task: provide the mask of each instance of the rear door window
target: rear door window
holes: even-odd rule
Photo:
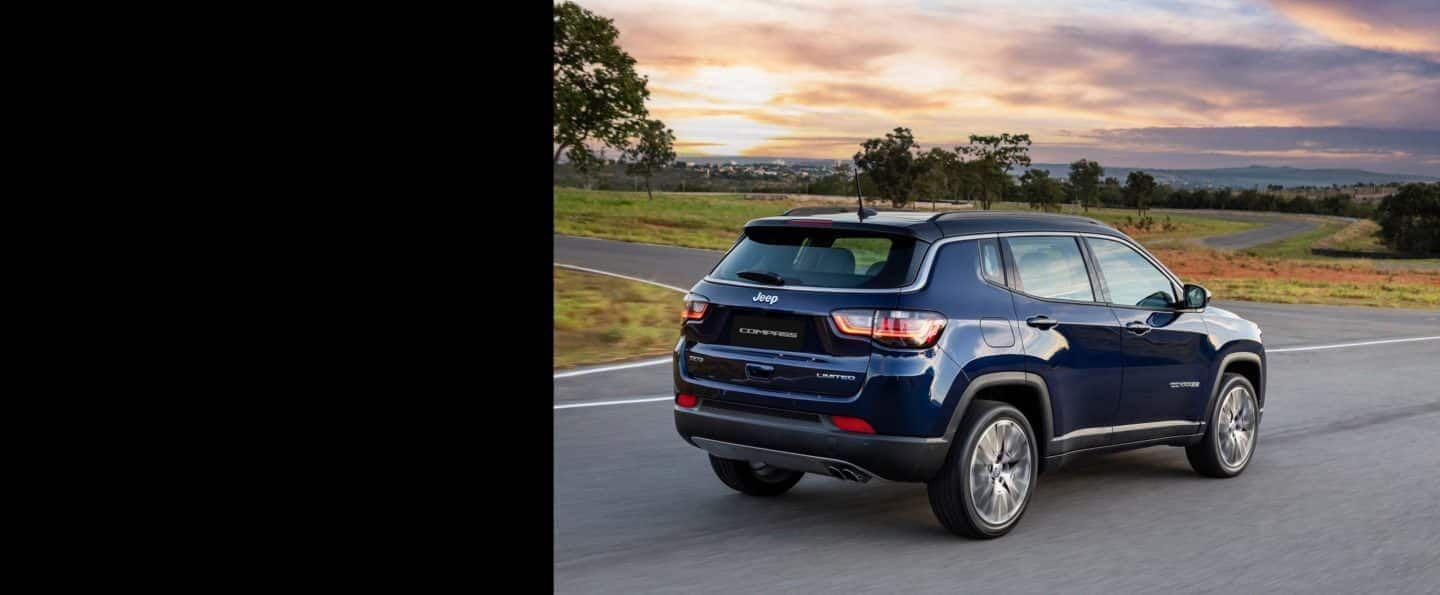
[[[828,229],[755,227],[747,229],[745,235],[710,274],[715,279],[765,285],[841,288],[863,288],[886,289],[903,287],[914,280],[928,243],[911,238],[878,233]]]
[[[1042,298],[1078,301],[1096,301],[1095,295],[1084,259],[1076,238],[1064,236],[1007,237],[1006,242],[1018,276],[1012,283],[1015,288],[1030,295]]]
[[[996,240],[980,240],[979,245],[982,276],[989,281],[1001,285],[1005,285],[1005,276],[998,243]]]

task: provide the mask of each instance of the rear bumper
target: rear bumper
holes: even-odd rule
[[[688,442],[721,458],[761,461],[778,467],[865,481],[871,475],[894,481],[923,482],[932,479],[945,461],[950,444],[942,438],[886,436],[847,432],[837,429],[827,416],[798,414],[754,407],[737,408],[733,405],[702,399],[696,409],[675,408],[674,415],[677,431]]]

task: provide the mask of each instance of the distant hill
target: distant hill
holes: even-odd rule
[[[1122,183],[1131,171],[1142,170],[1154,176],[1158,182],[1176,187],[1202,188],[1207,187],[1227,187],[1241,189],[1256,187],[1263,189],[1271,184],[1288,187],[1306,186],[1327,187],[1332,185],[1379,184],[1394,182],[1440,182],[1440,177],[1383,173],[1352,169],[1309,169],[1289,167],[1252,166],[1235,168],[1197,169],[1161,169],[1118,167],[1105,166],[1105,176],[1118,178]],[[1052,176],[1066,177],[1070,169],[1067,164],[1036,164],[1032,167],[1048,170]]]

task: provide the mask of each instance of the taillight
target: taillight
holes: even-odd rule
[[[695,395],[686,393],[681,393],[676,396],[675,402],[679,406],[685,408],[695,408],[698,404],[698,399]]]
[[[848,335],[868,337],[877,342],[887,346],[903,348],[928,348],[936,343],[946,324],[946,319],[938,313],[921,311],[856,309],[835,311],[831,315],[836,327],[840,332]]]
[[[682,312],[682,321],[690,321],[703,319],[708,310],[710,304],[706,298],[693,294],[687,294],[684,300],[684,306]]]

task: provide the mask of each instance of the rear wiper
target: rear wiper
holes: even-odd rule
[[[785,281],[782,277],[775,273],[760,271],[743,271],[736,274],[737,276],[748,280],[774,285],[784,285]]]

